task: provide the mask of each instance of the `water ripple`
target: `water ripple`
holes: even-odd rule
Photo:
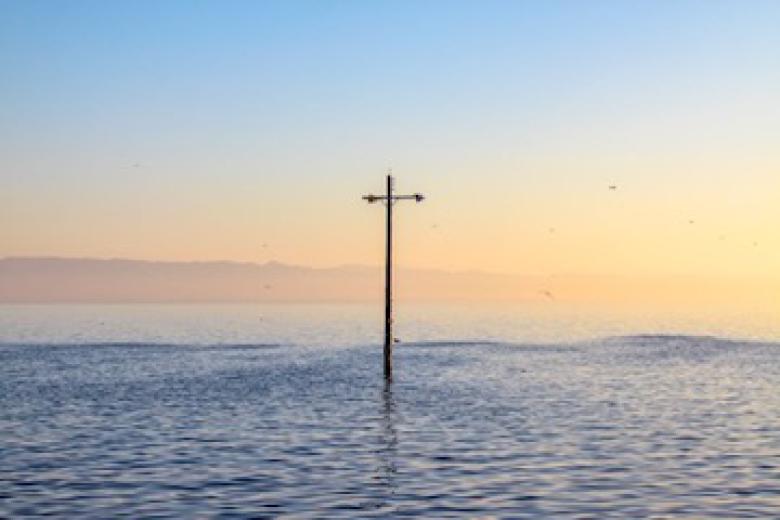
[[[775,434],[780,412],[780,352],[779,345],[704,337],[651,335],[558,345],[469,341],[402,344],[396,351],[397,376],[391,385],[381,381],[381,350],[375,346],[329,349],[257,344],[195,346],[119,344],[70,345],[0,345],[0,516],[17,517],[48,515],[77,518],[222,516],[227,517],[496,517],[526,518],[541,517],[775,517],[780,506],[780,438]]]

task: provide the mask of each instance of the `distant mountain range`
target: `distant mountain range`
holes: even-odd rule
[[[0,259],[0,303],[57,303],[272,302],[381,301],[384,287],[383,270],[378,267],[348,265],[331,268],[314,268],[271,262],[262,264],[231,262],[172,262],[117,259],[89,259],[38,257],[14,257]],[[776,305],[780,300],[780,284],[776,281],[748,279],[711,279],[692,277],[552,276],[529,276],[398,268],[395,274],[395,297],[400,300],[433,301],[507,301],[545,302],[550,305],[562,303],[647,303],[675,305],[680,304]]]
[[[380,299],[384,289],[383,270],[377,267],[351,265],[321,269],[270,262],[262,264],[231,262],[171,262],[116,259],[91,259],[16,257],[0,259],[0,302],[252,302],[275,301],[367,301]],[[431,270],[399,269],[395,271],[397,296],[401,298],[424,299],[467,299],[493,297],[514,299],[533,296],[531,286],[520,278],[479,273],[453,273]]]

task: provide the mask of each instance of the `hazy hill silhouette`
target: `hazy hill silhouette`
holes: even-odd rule
[[[381,301],[383,289],[383,273],[380,267],[347,265],[331,268],[314,268],[270,262],[264,264],[232,262],[172,262],[117,259],[88,259],[41,257],[0,258],[0,303],[37,303],[60,302],[88,303],[183,302],[270,302]],[[780,295],[780,285],[777,281],[741,278],[720,279],[672,276],[642,277],[608,276],[527,276],[398,268],[396,272],[396,296],[399,300],[436,301],[534,301],[553,306],[565,303],[683,305],[775,305]]]
[[[28,258],[17,257],[0,260],[0,302],[240,302],[283,301],[367,301],[380,298],[383,290],[383,274],[379,267],[351,265],[321,269],[270,262],[262,264],[231,262],[170,262],[117,259]],[[477,273],[452,273],[430,270],[397,269],[398,296],[419,299],[452,299],[482,297],[514,298],[533,295],[527,283],[515,277]]]

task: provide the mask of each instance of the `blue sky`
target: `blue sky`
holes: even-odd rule
[[[780,2],[625,2],[4,2],[0,3],[0,170],[4,185],[2,219],[15,229],[1,229],[2,254],[52,254],[135,257],[264,259],[255,243],[273,241],[282,260],[323,264],[371,261],[379,246],[343,236],[364,236],[377,221],[350,204],[363,192],[380,187],[383,169],[394,166],[402,186],[435,194],[419,218],[463,231],[444,240],[409,231],[409,247],[431,249],[407,261],[433,266],[535,271],[579,268],[565,259],[609,242],[603,222],[637,217],[655,242],[670,238],[666,221],[652,222],[657,215],[675,219],[674,204],[689,201],[699,213],[712,212],[731,193],[746,191],[727,215],[711,215],[730,232],[764,236],[774,214],[767,194],[777,187],[780,73]],[[572,240],[524,266],[519,248],[472,257],[461,253],[474,247],[485,249],[512,229],[534,234],[533,217],[542,215],[539,229],[572,227]],[[635,187],[635,203],[598,217],[604,205],[587,190],[613,182]],[[684,259],[658,259],[659,271],[698,270],[693,248]],[[170,238],[195,233],[221,237],[199,247],[172,247]],[[616,266],[585,261],[584,270],[614,270]],[[628,254],[623,262],[642,270],[653,269]],[[729,259],[727,271],[747,268],[744,260]],[[546,248],[533,234],[516,240]],[[330,215],[329,226],[310,218],[311,213]],[[238,244],[248,234],[255,249]]]

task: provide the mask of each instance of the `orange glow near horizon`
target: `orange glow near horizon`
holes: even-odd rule
[[[476,183],[465,168],[449,180],[440,174],[397,175],[400,189],[421,190],[429,196],[422,205],[400,206],[396,213],[397,264],[449,270],[475,270],[514,274],[578,274],[748,276],[780,277],[780,241],[773,229],[780,220],[780,205],[775,204],[780,182],[767,174],[760,185],[754,178],[720,176],[719,181],[697,186],[704,174],[684,176],[669,170],[650,181],[636,172],[621,181],[610,175],[566,183],[567,171],[540,164],[525,166],[541,175],[524,186],[521,178],[502,184],[500,179],[512,177],[500,170],[488,184]],[[379,264],[382,260],[384,213],[359,201],[361,191],[381,190],[382,175],[366,175],[353,185],[342,182],[332,189],[316,182],[311,191],[297,193],[298,186],[282,182],[266,187],[261,179],[239,187],[205,179],[189,183],[187,192],[147,180],[126,179],[115,192],[97,184],[69,196],[67,186],[48,188],[32,200],[32,193],[13,199],[2,211],[13,216],[2,229],[2,254],[192,261],[196,260],[277,261],[319,267],[347,264]],[[717,171],[709,168],[710,179],[718,179]]]

